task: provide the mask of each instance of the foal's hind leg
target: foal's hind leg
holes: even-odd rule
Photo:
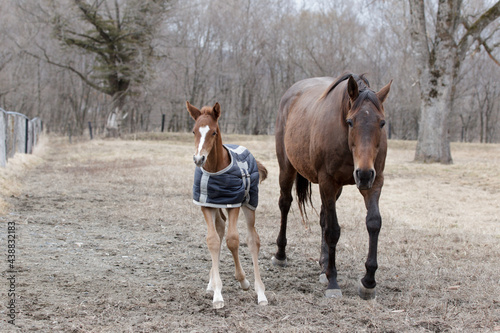
[[[223,214],[221,210],[222,209],[217,209],[216,213],[215,222],[215,227],[220,240],[221,245],[222,243],[222,239],[224,238],[225,228],[225,222],[226,218]],[[207,292],[215,291],[214,290],[214,288],[212,278],[212,269],[210,272],[210,277],[209,282],[207,288]],[[220,246],[219,248],[219,253],[220,251]]]
[[[239,281],[241,286],[243,290],[249,290],[250,284],[246,278],[245,274],[242,268],[240,263],[238,250],[239,250],[239,234],[237,229],[237,225],[240,208],[234,208],[232,209],[228,209],[228,220],[229,218],[228,230],[226,239],[227,245],[232,254],[234,260],[235,266],[235,277],[237,281]]]
[[[255,284],[255,290],[258,296],[258,305],[267,305],[268,303],[267,299],[265,295],[265,287],[261,279],[260,274],[258,263],[258,255],[260,247],[260,239],[255,228],[255,211],[250,209],[246,207],[242,207],[245,215],[248,230],[247,243],[251,252],[254,270]]]
[[[212,261],[212,267],[210,273],[210,281],[209,286],[211,286],[214,292],[213,301],[213,307],[217,309],[223,307],[224,303],[221,292],[222,288],[222,282],[220,278],[219,271],[219,263],[221,243],[221,238],[217,232],[215,224],[216,218],[217,210],[213,208],[203,207],[201,209],[204,215],[207,225],[207,237],[206,237],[208,248],[210,252]]]

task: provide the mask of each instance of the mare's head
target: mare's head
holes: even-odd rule
[[[348,128],[348,144],[353,156],[354,166],[354,170],[353,174],[356,185],[360,190],[366,190],[371,188],[375,180],[376,176],[375,162],[382,147],[385,154],[386,134],[383,128],[385,124],[383,103],[389,93],[392,80],[378,92],[375,92],[369,88],[368,82],[363,76],[359,77],[350,75],[347,84],[347,94],[349,97],[349,109],[346,116],[345,121]]]
[[[200,110],[195,107],[188,102],[186,102],[187,109],[191,116],[196,121],[192,132],[195,136],[195,152],[193,156],[194,163],[199,167],[203,166],[207,160],[209,154],[216,143],[219,132],[218,120],[220,116],[221,112],[219,103],[217,103],[212,107],[205,106]]]

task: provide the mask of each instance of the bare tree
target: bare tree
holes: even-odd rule
[[[491,55],[491,48],[488,42],[492,35],[485,37],[481,35],[500,15],[500,1],[496,3],[472,22],[462,13],[462,0],[439,1],[437,11],[433,33],[428,33],[426,17],[426,9],[424,0],[409,0],[411,21],[410,20],[411,35],[417,64],[421,97],[421,113],[417,147],[415,160],[425,162],[452,163],[448,123],[448,118],[452,111],[457,81],[462,62],[466,56],[468,51],[474,43],[480,43]]]
[[[95,55],[95,62],[90,73],[83,72],[70,63],[60,63],[51,59],[45,49],[43,58],[49,63],[71,71],[80,77],[87,85],[112,97],[113,101],[113,109],[108,119],[108,128],[115,136],[119,133],[126,99],[131,93],[131,85],[141,85],[145,80],[150,69],[150,60],[153,53],[151,42],[158,27],[161,23],[164,14],[167,10],[169,1],[131,1],[123,3],[116,0],[87,2],[83,0],[73,0],[74,5],[81,15],[75,17],[82,21],[82,26],[75,25],[74,16],[66,16],[57,13],[52,20],[54,27],[54,34],[65,46],[77,48],[82,52]],[[134,132],[135,120],[134,109],[129,109],[130,130]]]

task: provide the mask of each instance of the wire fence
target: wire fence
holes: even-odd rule
[[[31,154],[38,141],[43,130],[43,123],[40,118],[36,117],[30,120],[26,115],[17,112],[9,111],[0,108],[0,166],[5,167],[9,158],[13,158],[16,153]]]

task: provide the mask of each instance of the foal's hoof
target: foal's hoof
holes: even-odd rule
[[[266,300],[265,300],[258,302],[258,305],[261,306],[267,306],[268,305],[268,301]]]
[[[220,309],[224,307],[224,301],[215,301],[217,302],[213,302],[213,308],[216,309]]]
[[[340,289],[327,289],[325,292],[325,296],[328,298],[340,298],[342,297],[342,293]]]
[[[286,267],[287,265],[287,259],[285,258],[284,260],[280,260],[278,259],[274,256],[273,255],[272,259],[271,259],[274,266]]]
[[[362,298],[364,300],[370,300],[375,299],[376,295],[376,288],[368,288],[364,287],[360,280],[358,287],[358,293],[361,299]]]
[[[240,284],[241,288],[245,291],[249,290],[250,286],[249,280],[245,279],[244,280],[240,282]]]
[[[325,273],[321,273],[323,274],[320,274],[319,278],[319,282],[322,284],[323,284],[327,285],[329,282],[327,277]]]

